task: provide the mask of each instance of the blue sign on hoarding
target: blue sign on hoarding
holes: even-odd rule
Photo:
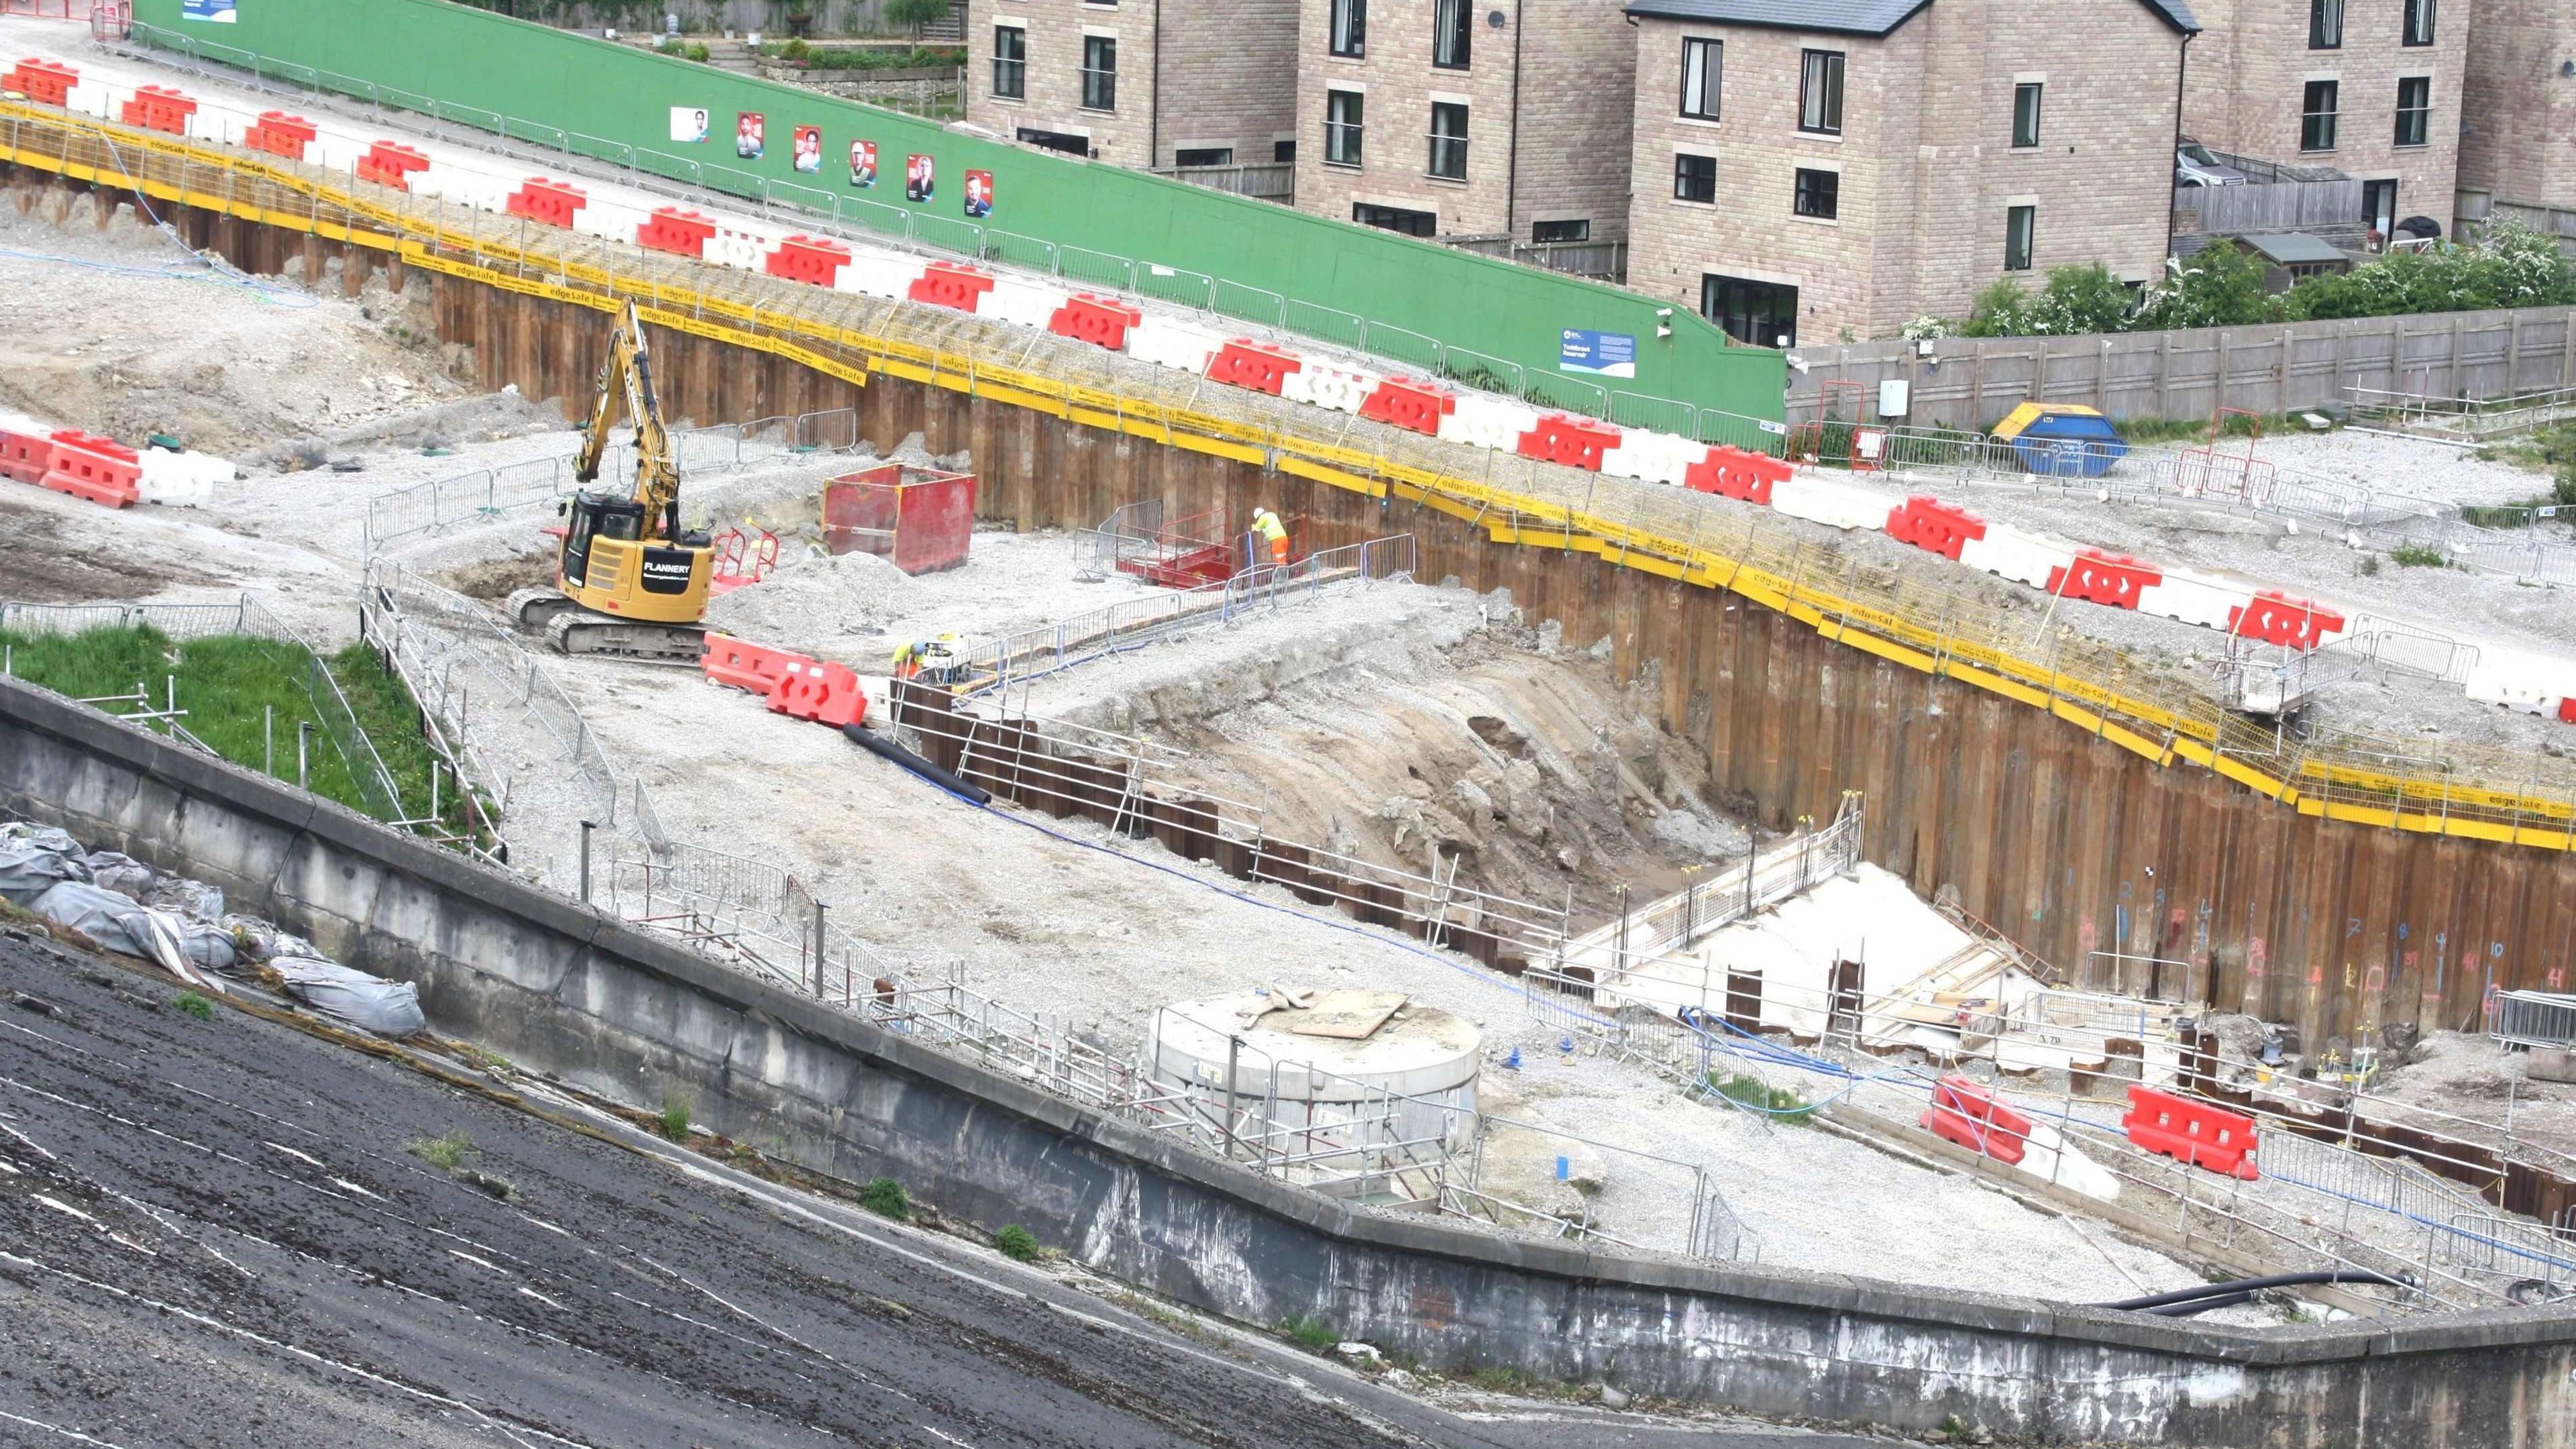
[[[236,23],[236,0],[182,0],[181,18],[185,21]]]
[[[1561,333],[1560,370],[1624,378],[1636,377],[1636,339],[1634,335],[1565,328]]]

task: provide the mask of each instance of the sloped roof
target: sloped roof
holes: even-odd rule
[[[2234,239],[2280,265],[2349,261],[2347,254],[2322,239],[2303,233],[2283,234],[2241,234]]]
[[[1635,0],[1625,9],[1628,15],[1758,27],[1882,37],[1894,32],[1934,0]],[[2180,33],[2195,34],[2202,29],[2184,0],[2140,0]]]

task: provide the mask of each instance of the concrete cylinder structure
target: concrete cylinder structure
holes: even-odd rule
[[[1445,1011],[1407,1003],[1364,1037],[1317,1035],[1292,1029],[1313,1013],[1275,1007],[1268,993],[1248,992],[1162,1008],[1154,1016],[1146,1048],[1147,1070],[1155,1080],[1182,1093],[1194,1113],[1221,1133],[1230,1129],[1240,1157],[1266,1159],[1288,1168],[1347,1172],[1368,1159],[1428,1162],[1469,1141],[1473,1128],[1482,1033],[1474,1024]]]

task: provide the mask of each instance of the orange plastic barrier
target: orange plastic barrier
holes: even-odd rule
[[[2562,722],[2576,724],[2576,696],[2561,699],[2557,712],[2557,718]]]
[[[0,79],[0,87],[20,92],[36,103],[59,107],[67,104],[68,90],[78,83],[77,71],[72,67],[39,58],[26,58]]]
[[[1286,350],[1236,338],[1225,343],[1210,361],[1205,375],[1209,380],[1279,396],[1282,392],[1286,376],[1302,369],[1302,360]]]
[[[2246,1181],[2258,1180],[2258,1171],[2252,1157],[2259,1146],[2254,1120],[2247,1116],[2138,1085],[2127,1088],[2131,1106],[2121,1123],[2130,1141],[2143,1150]]]
[[[1706,458],[1685,470],[1685,485],[1695,491],[1710,492],[1767,507],[1771,504],[1773,486],[1794,476],[1792,465],[1765,455],[1745,452],[1728,445],[1712,449]]]
[[[356,169],[358,179],[385,185],[398,190],[409,191],[409,175],[427,169],[430,163],[426,155],[411,147],[393,142],[380,140],[372,143],[369,151],[359,159]]]
[[[1436,435],[1441,418],[1456,411],[1455,394],[1435,383],[1403,377],[1388,377],[1362,403],[1360,417],[1421,433]]]
[[[2022,1162],[2033,1125],[2028,1117],[1998,1101],[1992,1091],[1959,1074],[1952,1074],[1941,1077],[1933,1088],[1931,1106],[1921,1117],[1919,1125],[1948,1141],[2009,1165]]]
[[[52,433],[50,467],[40,482],[45,488],[120,509],[137,501],[140,472],[137,452],[112,440],[71,430]]]
[[[172,88],[147,85],[139,88],[120,108],[119,120],[125,125],[177,135],[185,135],[188,121],[197,110],[197,101]]]
[[[53,445],[50,439],[33,434],[0,431],[0,475],[22,483],[40,484],[51,469]]]
[[[1112,299],[1077,293],[1051,316],[1048,329],[1053,333],[1115,351],[1124,351],[1127,331],[1141,322],[1141,309]]]
[[[1941,554],[1956,562],[1966,542],[1986,537],[1985,520],[1960,508],[1927,496],[1911,496],[1889,515],[1885,530],[1890,537]]]
[[[2344,616],[2306,600],[2275,591],[2256,591],[2251,607],[2230,607],[2228,627],[2230,633],[2274,644],[2305,649],[2314,648],[2323,641],[2325,635],[2343,632],[2347,622]]]
[[[2161,583],[2163,574],[2156,566],[2133,557],[2109,554],[2092,548],[2080,548],[2075,552],[2073,568],[2051,567],[2046,591],[2065,597],[2115,607],[2136,609],[2142,589]]]
[[[835,241],[798,234],[788,237],[765,256],[764,269],[769,275],[826,288],[834,287],[841,268],[850,262],[852,254],[847,247]]]
[[[1562,413],[1542,414],[1535,428],[1521,437],[1517,450],[1520,455],[1594,471],[1601,469],[1603,453],[1619,444],[1621,432],[1611,425]]]
[[[807,657],[758,645],[725,634],[710,632],[705,637],[705,651],[700,662],[704,676],[721,684],[766,696],[791,665],[812,666],[816,663]]]
[[[317,138],[318,128],[304,118],[279,111],[266,111],[244,135],[244,144],[251,148],[297,161],[305,159],[307,148]]]
[[[576,213],[586,205],[586,193],[579,188],[543,177],[531,177],[505,200],[506,213],[555,227],[569,228]]]
[[[944,263],[932,263],[908,290],[908,297],[914,301],[972,312],[979,310],[981,296],[994,288],[996,278],[971,267]]]
[[[867,700],[854,672],[840,664],[793,659],[772,685],[767,697],[768,709],[791,717],[841,727],[864,722]]]
[[[675,207],[663,207],[655,209],[649,220],[638,225],[636,241],[639,247],[703,260],[705,244],[714,237],[718,228],[716,221],[694,211]]]

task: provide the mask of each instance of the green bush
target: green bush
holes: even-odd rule
[[[2447,559],[2438,549],[2423,545],[2403,544],[2391,549],[2389,555],[2391,561],[2402,567],[2441,567],[2447,563]]]
[[[776,50],[780,58],[793,62],[806,60],[812,49],[803,37],[791,38]]]
[[[460,1129],[450,1129],[438,1137],[418,1140],[409,1144],[408,1151],[443,1170],[454,1171],[475,1148],[469,1136]]]
[[[950,0],[887,0],[882,12],[884,21],[890,25],[912,29],[917,32],[922,26],[947,16],[951,9]]]
[[[663,1135],[670,1141],[684,1143],[689,1139],[691,1103],[685,1098],[672,1096],[666,1098],[660,1113],[659,1125]]]
[[[1322,1352],[1335,1346],[1340,1340],[1339,1334],[1328,1324],[1319,1319],[1295,1318],[1283,1325],[1283,1331],[1294,1342],[1311,1351]]]
[[[2099,263],[2053,267],[2042,289],[2034,293],[2012,278],[1999,279],[1978,294],[1961,334],[1973,337],[2076,335],[2125,331],[2136,304],[2128,288]]]
[[[908,1221],[911,1213],[911,1204],[907,1190],[892,1177],[880,1177],[863,1185],[859,1194],[859,1205],[869,1211],[896,1221]]]
[[[685,54],[687,59],[695,62],[706,63],[711,61],[711,52],[708,46],[701,42],[692,42],[686,48]]]
[[[2142,297],[2135,330],[2154,330],[2242,325],[2276,320],[2284,313],[2281,301],[2266,291],[2266,266],[2256,255],[2233,245],[2212,245],[2188,259],[2169,258],[2165,280]]]
[[[192,990],[184,990],[173,996],[171,1004],[176,1010],[202,1021],[210,1021],[214,1012],[211,1001],[206,997]]]
[[[1007,1225],[996,1234],[995,1245],[1005,1256],[1021,1262],[1031,1262],[1040,1255],[1041,1247],[1032,1233],[1018,1225]]]

